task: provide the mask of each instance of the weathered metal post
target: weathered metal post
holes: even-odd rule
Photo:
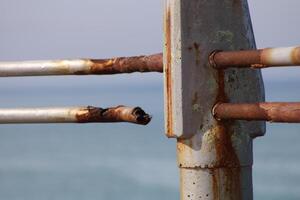
[[[180,169],[181,200],[194,199],[221,199],[230,200],[253,199],[252,182],[252,166],[253,162],[252,139],[258,136],[262,136],[265,132],[265,122],[227,121],[217,121],[212,114],[212,109],[218,102],[243,103],[264,102],[264,89],[260,70],[246,69],[236,69],[218,70],[209,65],[209,57],[215,50],[233,50],[256,49],[248,7],[247,0],[165,0],[164,30],[165,34],[164,62],[165,82],[165,96],[166,132],[168,137],[177,138],[178,165]]]

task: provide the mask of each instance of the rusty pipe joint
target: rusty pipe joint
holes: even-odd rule
[[[220,119],[219,116],[217,114],[217,110],[221,104],[224,104],[220,102],[219,102],[215,104],[212,109],[212,116],[218,121],[222,121],[221,117]]]
[[[215,58],[216,54],[220,53],[221,52],[223,51],[221,50],[215,50],[211,52],[208,58],[209,64],[210,66],[216,69],[220,69],[218,67],[218,65],[215,61]]]

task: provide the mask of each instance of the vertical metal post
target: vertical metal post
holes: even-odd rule
[[[252,166],[253,162],[252,139],[265,133],[265,122],[228,121],[224,122],[215,120],[212,114],[212,110],[215,104],[219,102],[244,103],[259,102],[264,101],[264,89],[260,71],[251,69],[239,69],[217,70],[210,66],[208,60],[210,54],[216,50],[231,50],[256,49],[248,7],[247,0],[165,0],[164,23],[165,40],[164,57],[165,87],[165,101],[166,133],[168,137],[177,138],[177,145],[178,165],[180,169],[181,200],[211,199],[240,200],[253,198],[252,183]]]

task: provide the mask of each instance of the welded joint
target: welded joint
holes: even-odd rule
[[[215,61],[215,55],[220,52],[222,52],[222,50],[213,50],[215,51],[211,51],[213,52],[209,54],[208,60],[209,64],[212,68],[219,69],[216,62]]]
[[[220,121],[222,121],[222,119],[218,117],[217,116],[216,109],[219,108],[217,107],[223,103],[219,102],[215,104],[212,109],[212,116],[213,116],[215,120]]]

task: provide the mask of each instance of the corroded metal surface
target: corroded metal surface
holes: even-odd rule
[[[287,47],[283,48],[270,48],[258,50],[254,50],[232,51],[217,51],[210,55],[210,62],[213,67],[218,68],[230,68],[234,67],[239,68],[245,68],[249,67],[254,68],[263,68],[281,66],[295,66],[300,65],[300,47]]]
[[[120,57],[109,59],[88,59],[66,60],[33,61],[17,62],[0,62],[0,77],[23,76],[36,76],[59,75],[91,75],[96,74],[100,75],[113,74],[123,73],[144,72],[162,72],[163,68],[162,53],[146,56]]]
[[[258,120],[274,122],[289,123],[300,123],[300,103],[285,103],[261,103],[245,104],[239,103],[241,104],[221,103],[216,105],[213,110],[213,114],[217,119],[222,120]]]
[[[225,51],[256,48],[247,4],[247,0],[226,0],[222,1],[216,0],[205,1],[193,0],[188,1],[182,0],[165,0],[165,43],[164,52],[166,133],[168,137],[177,137],[177,143],[178,163],[181,174],[181,200],[200,199],[222,199],[229,200],[252,199],[252,139],[265,133],[265,122],[230,121],[226,122],[215,120],[211,111],[217,102],[251,103],[252,102],[264,102],[264,89],[260,70],[240,69],[216,70],[209,65],[209,57],[213,51],[220,49]]]
[[[220,82],[224,82],[225,92],[230,101],[239,102],[257,102],[257,100],[264,100],[264,89],[260,71],[248,69],[231,69],[224,71],[212,70],[208,63],[208,56],[216,49],[230,50],[239,49],[255,49],[255,45],[250,20],[247,9],[246,2],[239,0],[227,0],[222,3],[216,1],[204,2],[193,1],[185,2],[178,0],[166,0],[165,13],[165,38],[164,59],[165,81],[165,107],[167,134],[170,137],[182,137],[186,138],[191,137],[199,131],[199,123],[210,124],[205,121],[213,121],[210,114],[202,114],[210,112],[215,103],[213,100],[217,99]],[[254,132],[265,132],[263,127],[261,131],[257,130]],[[213,9],[217,9],[218,11],[209,12]],[[250,124],[242,124],[246,126]],[[254,129],[249,127],[249,130]]]
[[[93,64],[90,69],[92,74],[114,74],[123,73],[144,72],[163,72],[163,69],[162,54],[155,54],[153,55],[147,56],[125,57],[111,59],[97,60],[90,60],[94,63]]]
[[[119,106],[111,108],[101,109],[103,108],[90,107],[90,106],[85,109],[84,108],[84,112],[80,112],[76,114],[76,118],[79,123],[94,122],[128,122],[145,125],[149,123],[151,119],[150,115],[146,114],[142,109],[138,107],[132,108],[123,106]]]
[[[31,108],[9,109],[0,109],[0,124],[21,123],[103,123],[122,122],[126,122],[144,125],[148,124],[151,120],[151,116],[145,113],[142,109],[138,107],[132,108],[130,107],[120,106],[109,108],[100,108],[88,106],[89,107],[81,107],[59,108]]]
[[[180,199],[197,200],[207,200],[238,199],[253,199],[252,190],[252,173],[251,168],[247,167],[243,167],[239,168],[230,168],[230,171],[226,169],[222,168],[191,169],[187,168],[180,168],[181,189]],[[236,193],[232,193],[232,189],[236,191]],[[246,180],[248,181],[240,181],[240,179]],[[247,197],[243,197],[246,193]],[[243,177],[239,178],[241,174]],[[228,176],[232,177],[234,178],[228,178]]]
[[[167,5],[165,5],[164,18],[164,38],[165,42],[164,47],[164,81],[165,79],[164,89],[166,94],[165,97],[166,106],[165,107],[165,117],[167,122],[165,123],[166,133],[168,137],[173,137],[173,117],[172,119],[173,113],[173,97],[172,90],[173,84],[175,84],[173,81],[171,70],[172,56],[172,48],[171,50],[172,44],[171,33],[172,29],[171,28],[172,24],[171,17],[171,8]],[[168,4],[168,0],[167,3],[165,4]],[[180,32],[180,30],[177,31]]]

